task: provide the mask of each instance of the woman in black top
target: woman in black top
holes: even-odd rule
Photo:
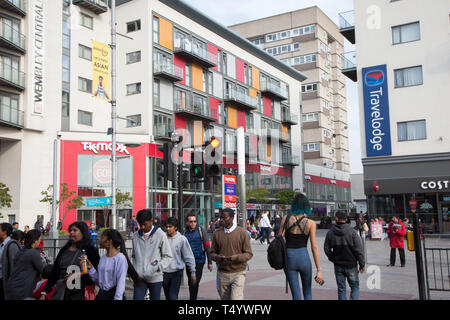
[[[84,249],[89,261],[97,269],[100,259],[98,251],[93,245],[90,238],[87,224],[83,222],[74,222],[69,226],[70,238],[66,245],[61,249],[56,258],[53,269],[45,287],[42,292],[40,300],[45,300],[45,295],[50,292],[59,280],[67,278],[68,274],[67,273],[69,267],[73,265],[78,266],[81,271],[80,258]],[[66,286],[63,300],[83,300],[84,296],[84,288],[88,285],[94,285],[88,274],[81,275],[81,288],[70,289],[67,285],[74,281],[70,279],[66,285]]]

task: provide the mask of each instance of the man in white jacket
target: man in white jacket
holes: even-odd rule
[[[260,224],[259,223],[260,228],[264,229],[264,233],[267,240],[267,244],[271,243],[270,242],[271,225],[268,217],[269,211],[264,211],[264,212],[261,217]],[[264,241],[264,239],[262,238],[260,240],[262,244]]]
[[[138,232],[134,233],[133,240],[133,251],[132,255],[134,267],[139,275],[144,281],[134,285],[134,300],[144,300],[148,288],[150,292],[150,300],[160,300],[160,296],[163,282],[163,270],[171,264],[173,257],[169,242],[165,233],[158,227],[153,225],[153,215],[150,209],[145,209],[138,212],[136,219],[141,228]]]

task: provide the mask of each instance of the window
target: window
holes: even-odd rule
[[[302,93],[312,92],[317,91],[317,84],[310,84],[306,85],[302,85]]]
[[[213,95],[213,73],[209,71],[207,74],[207,90],[208,94]]]
[[[398,140],[401,141],[406,141],[419,140],[426,139],[426,121],[424,120],[420,120],[418,121],[414,121],[398,123]]]
[[[254,127],[254,117],[252,113],[246,113],[246,131],[251,132],[253,131]]]
[[[393,44],[398,44],[403,43],[420,40],[420,23],[418,22],[414,22],[416,23],[412,23],[399,26],[392,27],[392,32]]]
[[[86,46],[79,44],[79,57],[87,60],[92,61],[92,49]]]
[[[313,143],[309,144],[305,144],[303,147],[303,151],[306,152],[315,152],[320,151],[320,143]]]
[[[395,87],[397,88],[401,87],[405,87],[424,84],[423,83],[423,81],[422,66],[416,66],[418,67],[413,67],[395,70],[394,69],[395,79]]]
[[[185,68],[185,85],[187,86],[191,86],[191,65],[186,63]]]
[[[175,105],[176,109],[180,110],[184,110],[190,107],[188,101],[189,96],[188,95],[186,92],[177,88],[175,90]]]
[[[318,113],[307,113],[309,114],[305,114],[301,117],[303,118],[303,122],[311,122],[318,121],[319,119]]]
[[[126,63],[129,64],[136,63],[141,61],[141,51],[137,51],[135,52],[127,53],[126,58]]]
[[[154,16],[153,19],[153,42],[155,43],[159,43],[159,18]]]
[[[92,93],[92,80],[87,79],[80,77],[78,79],[78,84],[79,88],[77,88],[81,91],[89,93]]]
[[[93,29],[93,19],[92,17],[85,14],[81,12],[80,13],[80,25],[81,25],[90,29]]]
[[[127,33],[128,33],[140,30],[141,28],[141,20],[134,20],[136,21],[128,22],[127,25]]]
[[[202,72],[202,90],[203,92],[207,92],[207,71],[208,73],[207,69],[203,69]]]
[[[127,95],[141,94],[141,83],[135,83],[133,84],[128,84],[127,87]]]
[[[224,51],[222,54],[222,73],[226,75],[227,75],[227,55]]]
[[[265,41],[264,38],[257,38],[259,39],[255,39],[251,41],[251,42],[257,46],[262,45],[266,42]]]
[[[160,106],[160,84],[159,79],[154,79],[153,86],[153,105],[156,106]]]
[[[169,132],[173,131],[172,118],[171,116],[160,113],[154,113],[154,121],[153,125],[154,131],[154,136],[164,137],[168,137],[169,136]]]
[[[78,111],[78,124],[92,126],[92,113],[90,112],[79,110]]]
[[[138,115],[127,116],[127,119],[130,119],[127,122],[127,127],[136,127],[141,126],[141,116],[140,114]]]

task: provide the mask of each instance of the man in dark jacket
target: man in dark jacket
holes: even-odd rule
[[[358,300],[359,294],[359,278],[357,266],[359,262],[359,272],[364,273],[365,264],[363,248],[360,237],[354,229],[350,225],[346,223],[347,217],[346,212],[340,211],[336,213],[336,223],[328,232],[325,239],[324,248],[325,253],[330,261],[334,263],[336,280],[338,289],[338,296],[339,300],[346,300],[346,279],[351,287],[350,300]]]
[[[2,223],[0,226],[0,301],[6,300],[7,295],[6,288],[9,277],[12,273],[14,265],[14,259],[16,255],[20,250],[21,246],[16,240],[11,240],[12,230],[12,225],[8,223]]]

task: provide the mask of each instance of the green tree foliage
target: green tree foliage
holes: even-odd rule
[[[256,203],[266,203],[268,200],[267,196],[270,194],[270,191],[264,188],[259,187],[249,190],[247,190],[247,194],[246,195],[247,199],[249,199],[254,198],[256,201]]]
[[[0,182],[0,209],[6,207],[11,209],[12,197],[9,192],[10,192],[10,190],[6,185],[6,184]],[[3,217],[0,211],[0,218],[4,218]]]
[[[63,208],[63,216],[60,222],[63,224],[66,217],[70,210],[77,209],[83,206],[84,202],[82,196],[76,196],[76,191],[70,191],[66,183],[62,183],[60,189],[60,193],[59,200],[56,200],[56,210],[58,211],[60,204],[66,202],[64,201],[69,200],[65,208]],[[53,185],[49,185],[47,189],[41,192],[41,194],[43,197],[39,202],[47,203],[51,206],[53,202]]]

